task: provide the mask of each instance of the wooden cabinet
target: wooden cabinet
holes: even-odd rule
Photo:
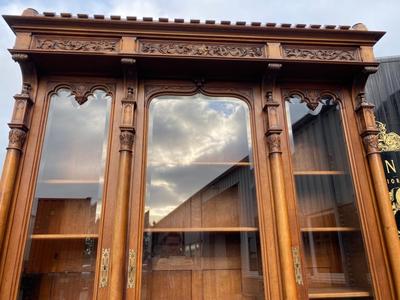
[[[365,101],[363,90],[367,74],[376,70],[377,64],[372,58],[372,46],[382,36],[381,32],[365,31],[363,27],[309,28],[269,25],[202,24],[113,18],[108,20],[53,16],[48,13],[42,16],[29,9],[21,16],[5,16],[6,20],[18,37],[12,56],[21,66],[24,84],[21,92],[15,96],[16,103],[11,122],[10,141],[0,186],[0,299],[194,299],[398,299],[400,295],[400,249],[381,164],[372,106]]]

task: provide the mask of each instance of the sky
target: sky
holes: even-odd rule
[[[20,15],[24,9],[30,7],[35,9],[41,13],[45,11],[77,13],[113,15],[145,17],[160,17],[192,19],[199,19],[203,21],[207,19],[235,21],[289,23],[352,25],[361,22],[365,24],[369,30],[381,30],[387,32],[375,48],[375,55],[380,57],[400,55],[400,0],[323,0],[319,1],[303,0],[249,0],[245,1],[233,0],[204,0],[198,1],[186,0],[153,0],[149,1],[125,0],[109,0],[105,1],[95,0],[78,1],[46,0],[42,1],[22,0],[7,1],[0,0],[0,11],[2,15],[7,14]],[[14,39],[13,33],[1,18],[0,23],[0,153],[0,165],[2,167],[8,139],[8,130],[7,123],[10,121],[13,103],[13,95],[21,91],[21,77],[18,65],[12,61],[7,49],[13,47]]]

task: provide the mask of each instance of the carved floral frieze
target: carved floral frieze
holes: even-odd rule
[[[69,38],[37,38],[35,42],[35,48],[45,50],[69,51],[92,52],[117,52],[118,50],[119,42],[115,40],[100,40],[98,39],[88,40]]]
[[[317,49],[305,48],[283,47],[283,54],[284,58],[294,59],[309,60],[337,61],[355,61],[359,60],[358,52],[357,49]]]
[[[170,41],[169,41],[140,41],[139,52],[144,54],[163,55],[195,56],[210,57],[221,57],[244,58],[261,58],[265,57],[264,49],[264,45],[228,44],[204,43]]]

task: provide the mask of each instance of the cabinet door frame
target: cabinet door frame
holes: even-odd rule
[[[51,95],[60,88],[67,88],[78,94],[81,87],[86,89],[85,97],[89,95],[96,87],[108,91],[112,98],[109,120],[109,129],[107,147],[107,156],[104,168],[104,178],[102,200],[102,215],[99,226],[95,277],[93,284],[93,299],[97,299],[99,290],[98,285],[101,255],[101,249],[109,247],[111,232],[111,228],[108,224],[112,219],[114,191],[116,184],[113,174],[117,174],[118,150],[118,140],[115,133],[118,128],[114,123],[119,117],[120,98],[121,89],[113,78],[73,76],[45,76],[40,79],[37,87],[38,91],[34,100],[33,111],[30,121],[31,125],[27,139],[26,146],[18,174],[13,204],[10,211],[10,225],[7,231],[5,248],[1,258],[1,284],[0,299],[16,299],[19,293],[20,277],[22,273],[22,266],[28,234],[31,213],[38,176],[40,162],[48,116]],[[20,234],[11,234],[16,231]]]
[[[349,171],[351,175],[355,194],[354,199],[356,208],[358,212],[364,247],[371,277],[371,283],[375,299],[392,299],[394,294],[391,282],[391,277],[388,273],[389,266],[385,252],[383,236],[375,201],[371,177],[362,141],[357,129],[356,101],[351,96],[351,90],[342,85],[337,84],[323,83],[300,82],[290,83],[287,82],[279,85],[282,107],[280,114],[284,124],[285,137],[282,145],[285,169],[290,170],[286,176],[288,184],[288,200],[290,219],[293,220],[291,225],[293,233],[299,241],[301,246],[300,254],[303,248],[301,237],[296,205],[295,189],[292,158],[290,154],[289,142],[290,138],[286,115],[286,102],[283,96],[283,90],[289,90],[329,92],[335,94],[339,97],[339,103],[344,139],[348,157]],[[308,283],[305,268],[303,267],[302,270],[305,292],[304,296],[307,297]],[[304,255],[301,255],[302,261],[302,265],[305,266]]]
[[[264,129],[261,90],[259,83],[217,82],[207,83],[199,85],[187,80],[141,80],[139,84],[139,89],[136,114],[136,133],[134,155],[134,162],[135,168],[133,172],[130,217],[129,242],[129,249],[136,252],[136,264],[135,287],[127,289],[127,299],[140,299],[141,291],[142,254],[145,181],[146,165],[148,114],[149,103],[157,96],[166,95],[193,95],[197,93],[202,93],[208,96],[226,96],[233,97],[243,100],[248,104],[250,113],[250,122],[252,137],[253,155],[255,167],[255,176],[259,221],[264,288],[265,299],[279,299],[281,295],[278,259],[278,252],[276,244],[276,233],[273,214],[272,199],[270,187],[269,169],[264,137]]]

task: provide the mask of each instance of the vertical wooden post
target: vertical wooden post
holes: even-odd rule
[[[277,228],[280,263],[280,269],[282,276],[284,299],[290,300],[294,300],[298,299],[297,290],[292,252],[289,220],[287,203],[285,189],[281,145],[281,140],[282,126],[279,119],[277,110],[280,104],[273,99],[273,93],[275,77],[273,74],[271,79],[272,85],[266,94],[266,102],[264,106],[264,111],[266,114],[266,128],[267,126],[266,136],[268,145],[273,195]],[[270,65],[269,68],[273,70],[279,70],[280,65]]]
[[[126,286],[125,280],[127,245],[128,222],[129,216],[129,202],[131,178],[133,148],[135,131],[134,128],[134,117],[136,106],[135,95],[136,89],[131,84],[128,88],[127,96],[122,101],[122,121],[120,127],[120,149],[119,166],[115,217],[113,231],[113,237],[111,249],[111,262],[110,289],[110,299],[121,300],[123,299]],[[122,59],[122,63],[128,65],[132,65],[136,62],[132,59]],[[132,70],[126,70],[126,78],[132,77]]]
[[[8,221],[9,211],[11,206],[12,198],[14,194],[16,177],[19,167],[23,147],[26,137],[28,129],[27,124],[26,124],[30,107],[32,103],[31,99],[29,95],[30,85],[28,84],[24,84],[21,93],[14,96],[15,102],[13,114],[11,123],[9,123],[10,130],[9,135],[9,143],[7,148],[7,152],[0,181],[0,253],[3,249],[4,239]]]
[[[374,105],[370,104],[366,102],[364,92],[360,92],[358,95],[359,103],[356,109],[358,116],[361,136],[363,140],[366,151],[369,167],[372,177],[379,214],[386,246],[396,294],[400,300],[400,245],[398,237],[397,228],[393,214],[390,201],[388,188],[385,180],[385,176],[378,144],[378,138],[377,134],[379,131],[376,126],[374,113],[373,111]]]

